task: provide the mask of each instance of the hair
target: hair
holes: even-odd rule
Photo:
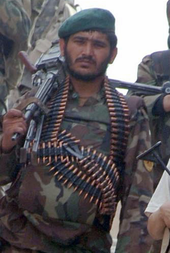
[[[106,34],[110,44],[111,50],[113,50],[117,45],[117,35],[116,37],[115,33],[111,32],[103,32]]]

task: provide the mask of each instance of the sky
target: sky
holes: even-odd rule
[[[141,61],[144,56],[153,52],[158,51],[164,50],[168,49],[167,43],[168,33],[169,28],[166,13],[166,8],[167,0],[75,0],[75,3],[79,5],[81,9],[84,9],[94,7],[104,8],[110,10],[115,17],[116,21],[116,34],[118,38],[118,54],[113,64],[108,67],[107,74],[109,78],[116,79],[129,82],[135,82],[137,77],[137,69],[138,65]]]

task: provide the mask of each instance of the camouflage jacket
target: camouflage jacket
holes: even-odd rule
[[[55,41],[58,37],[58,29],[60,25],[65,19],[71,15],[76,11],[76,7],[74,5],[74,0],[69,0],[65,1],[61,0],[16,0],[17,4],[21,9],[26,11],[22,16],[26,15],[29,20],[29,33],[27,33],[27,40],[25,43],[20,34],[18,34],[17,39],[23,40],[23,44],[16,44],[11,41],[8,41],[9,47],[8,48],[13,48],[14,56],[11,60],[10,53],[8,59],[4,58],[1,62],[1,68],[3,73],[1,83],[3,83],[0,88],[0,114],[5,106],[3,105],[5,101],[6,97],[10,92],[7,102],[7,109],[11,108],[20,95],[18,90],[18,86],[26,89],[31,88],[31,74],[28,69],[25,68],[23,74],[23,62],[19,59],[18,54],[19,51],[27,51],[31,63],[34,64],[41,55],[43,53],[47,51],[51,46],[53,41]],[[28,21],[26,19],[23,28],[27,25]],[[11,42],[13,47],[11,47]]]
[[[74,5],[74,1],[72,0],[73,1],[65,0],[67,1],[59,0],[44,0],[44,2],[41,8],[41,10],[35,21],[33,26],[31,32],[29,40],[29,47],[27,52],[30,60],[32,64],[35,64],[38,59],[40,56],[48,51],[52,45],[53,42],[59,39],[58,36],[58,30],[61,24],[69,17],[76,12],[76,8]]]
[[[65,0],[67,1],[59,0],[39,0],[35,1],[31,1],[30,5],[31,3],[32,9],[31,20],[33,19],[31,30],[28,43],[28,48],[27,52],[30,63],[34,65],[42,54],[47,53],[51,47],[54,41],[58,41],[58,29],[63,22],[63,21],[76,12],[76,7],[74,4],[74,0]],[[25,67],[22,75],[18,83],[16,88],[9,97],[8,103],[8,107],[11,108],[19,96],[24,94],[25,90],[32,89],[32,74],[29,69]],[[22,1],[25,2],[25,7],[26,7],[26,3],[30,1],[24,0]]]
[[[28,16],[26,12],[23,7],[22,3],[18,0],[0,0],[0,98],[4,101],[9,92],[9,90],[15,87],[21,74],[22,70],[22,65],[18,57],[18,52],[22,50],[27,50],[27,42],[31,24]],[[1,113],[1,108],[0,111]]]
[[[31,21],[31,25],[33,28],[35,20],[40,13],[41,11],[42,5],[44,4],[45,0],[20,0],[20,1],[28,15]]]
[[[150,122],[150,126],[152,135],[152,144],[154,144],[161,140],[162,143],[160,151],[164,162],[167,163],[170,154],[169,149],[170,151],[170,139],[169,135],[170,131],[170,114],[165,112],[162,110],[156,114],[154,113],[154,109],[157,105],[158,99],[160,100],[164,95],[143,95],[142,92],[129,91],[128,95],[138,95],[144,97],[144,99],[148,112]],[[137,82],[157,86],[162,86],[164,82],[169,81],[170,79],[169,65],[170,57],[170,50],[163,51],[155,52],[153,54],[145,56],[141,62],[138,67],[138,73]],[[155,178],[156,181],[155,188],[157,184],[163,171],[161,167],[158,164],[154,170],[159,170],[159,174],[157,178]]]
[[[104,215],[99,212],[99,207],[89,200],[89,196],[85,197],[71,186],[61,182],[55,167],[50,169],[49,160],[44,164],[40,163],[35,165],[29,163],[21,168],[17,167],[18,161],[19,147],[17,147],[9,154],[0,154],[0,181],[1,185],[12,182],[10,189],[6,191],[6,196],[1,198],[0,213],[0,237],[8,243],[3,252],[8,249],[17,252],[26,252],[31,253],[35,252],[66,253],[81,252],[90,253],[94,252],[99,253],[109,253],[112,242],[109,232],[113,214]],[[126,98],[130,109],[130,132],[128,136],[128,143],[123,161],[118,160],[118,163],[125,164],[124,174],[122,170],[115,206],[120,199],[122,201],[121,224],[123,224],[119,233],[118,247],[116,251],[120,253],[130,252],[147,252],[150,244],[148,236],[146,238],[146,218],[144,214],[144,210],[152,194],[152,184],[151,175],[147,169],[143,161],[137,161],[136,156],[150,147],[150,140],[148,118],[143,103],[142,99],[136,97]],[[66,107],[63,116],[61,124],[60,131],[65,130],[80,140],[81,144],[85,147],[94,149],[98,152],[102,153],[108,157],[111,151],[109,145],[112,130],[110,130],[111,124],[104,90],[102,89],[97,96],[89,98],[83,106],[79,106],[79,99],[74,90],[70,89]],[[50,132],[51,127],[47,124],[48,131],[42,132],[42,139],[44,134]],[[59,149],[60,157],[64,156],[64,153]],[[60,148],[64,145],[64,137]],[[48,121],[48,117],[44,123]]]
[[[151,140],[152,146],[159,141],[162,143],[159,149],[159,151],[164,163],[167,164],[170,154],[170,114],[166,113],[161,110],[156,114],[154,112],[155,107],[158,107],[158,103],[163,97],[163,95],[145,95],[141,92],[133,91],[129,91],[127,95],[134,95],[143,96],[145,104],[147,108],[148,113],[151,132]],[[149,85],[158,86],[162,86],[165,82],[170,80],[169,61],[170,63],[170,50],[166,50],[164,51],[158,51],[144,57],[138,67],[137,80],[138,83],[144,83]],[[156,188],[159,181],[161,177],[163,172],[163,168],[159,163],[155,163],[153,169],[153,173],[154,189]],[[154,241],[154,243],[149,251],[155,253],[160,252],[161,243],[159,240],[158,242]],[[159,107],[161,107],[160,103]]]

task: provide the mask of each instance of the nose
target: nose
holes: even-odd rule
[[[91,43],[86,43],[86,45],[84,47],[83,53],[84,55],[88,55],[92,56],[93,54],[93,45],[92,47]]]

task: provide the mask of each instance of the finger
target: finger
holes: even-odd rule
[[[8,124],[7,121],[3,126],[3,131],[4,135],[12,135],[17,132],[23,134],[25,134],[27,130],[27,126],[25,121],[21,120],[23,121],[19,120],[21,121],[18,121],[14,123],[14,121],[12,124],[11,120]]]
[[[25,118],[23,113],[19,110],[15,109],[12,109],[8,111],[4,116],[4,120],[12,118]]]

